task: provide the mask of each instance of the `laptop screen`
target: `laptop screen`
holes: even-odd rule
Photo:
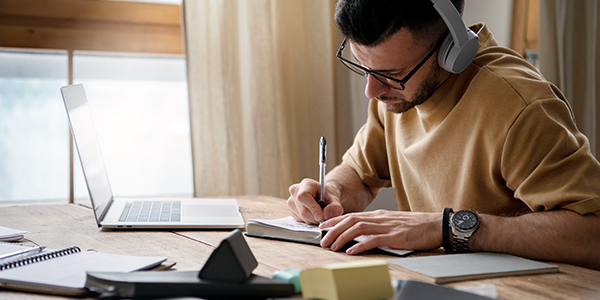
[[[97,220],[101,220],[108,204],[112,197],[112,193],[101,151],[86,96],[82,85],[78,84],[60,88],[63,98],[69,119],[72,132],[79,155],[80,160],[91,200]]]

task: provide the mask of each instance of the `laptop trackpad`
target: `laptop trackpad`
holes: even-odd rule
[[[235,217],[240,215],[236,207],[231,205],[216,205],[191,204],[183,206],[183,217]]]

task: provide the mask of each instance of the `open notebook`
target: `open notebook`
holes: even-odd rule
[[[246,233],[247,236],[275,239],[303,243],[315,245],[320,245],[320,239],[326,234],[327,229],[322,230],[317,226],[295,221],[291,216],[279,219],[249,219],[247,224]],[[388,253],[403,256],[407,255],[415,251],[412,250],[395,249],[388,247],[379,247],[378,249],[382,250]],[[361,242],[368,238],[367,236],[360,236],[353,241],[356,242]]]
[[[83,251],[76,247],[72,247],[59,250],[45,250],[39,254],[21,257],[7,261],[0,261],[0,288],[12,289],[51,294],[68,295],[82,295],[88,292],[85,285],[87,271],[129,272],[146,269],[159,265],[167,259],[166,257],[133,256],[109,254],[92,251]],[[0,254],[11,252],[21,249],[27,249],[27,246],[23,246],[0,244]]]

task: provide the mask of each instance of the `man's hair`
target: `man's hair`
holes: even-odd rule
[[[376,46],[385,41],[402,28],[408,29],[416,39],[423,39],[427,43],[434,43],[446,31],[447,27],[440,15],[433,6],[432,2],[428,0],[339,0],[336,6],[335,21],[342,34],[354,42],[366,46]],[[464,6],[464,0],[450,0],[461,14]]]

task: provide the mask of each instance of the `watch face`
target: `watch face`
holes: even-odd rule
[[[451,219],[453,226],[461,230],[470,230],[474,228],[478,223],[478,218],[476,214],[472,212],[468,211],[458,211],[452,215]]]

